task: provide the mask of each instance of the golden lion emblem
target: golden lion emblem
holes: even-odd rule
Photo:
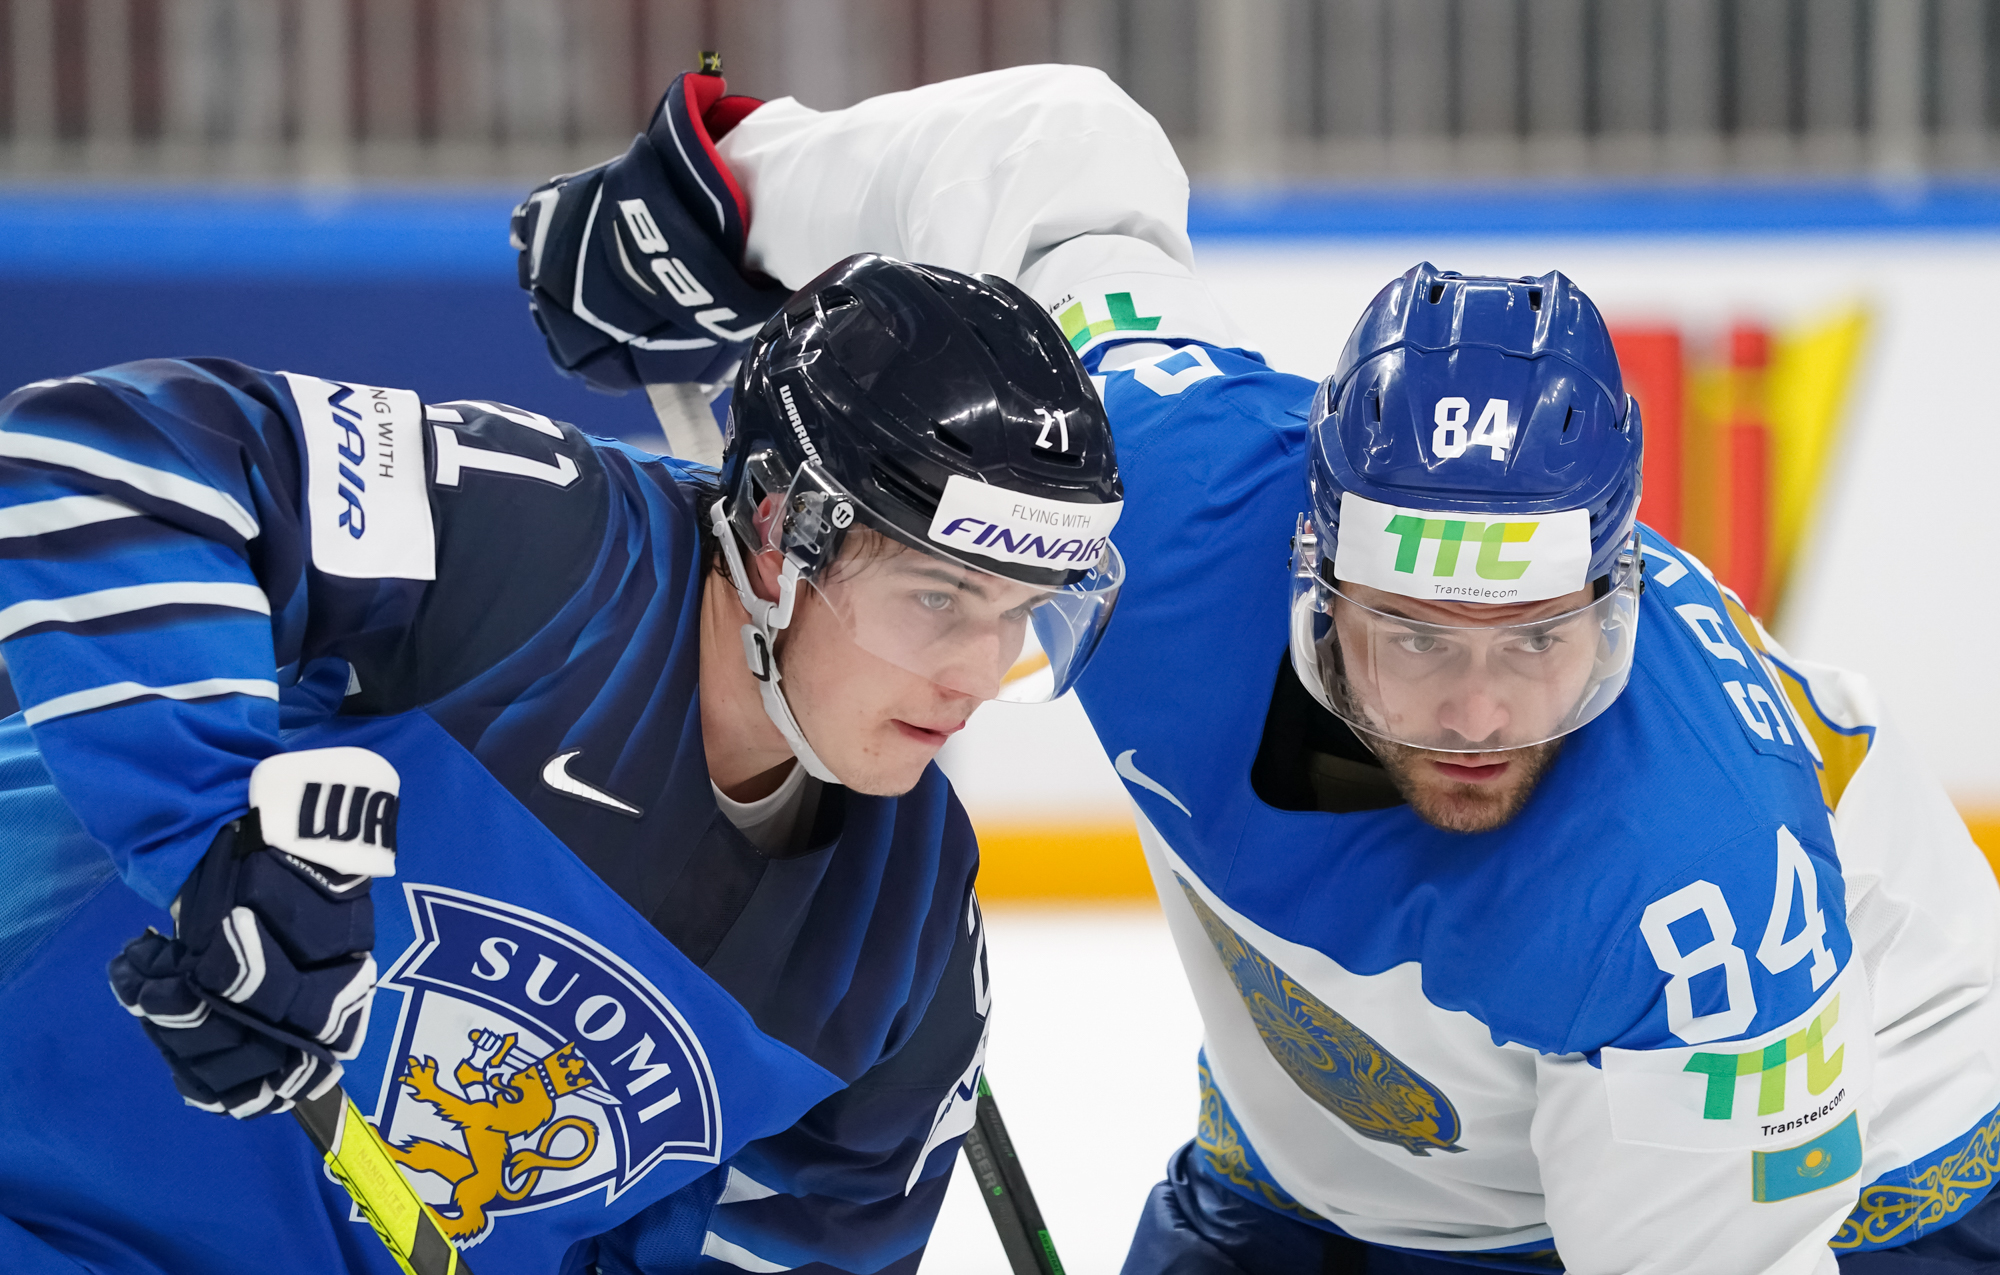
[[[451,1201],[438,1209],[448,1237],[463,1246],[481,1239],[493,1224],[487,1210],[496,1200],[517,1202],[532,1192],[545,1171],[577,1168],[589,1160],[597,1146],[597,1128],[590,1119],[574,1115],[555,1118],[555,1099],[574,1092],[601,1101],[617,1101],[593,1086],[586,1065],[569,1041],[537,1060],[516,1049],[517,1036],[476,1029],[468,1034],[473,1047],[452,1073],[463,1093],[454,1093],[439,1084],[437,1059],[409,1057],[399,1083],[459,1131],[465,1150],[419,1136],[389,1146],[391,1157],[411,1171],[435,1173],[453,1186]],[[558,1139],[569,1130],[581,1134],[582,1148],[567,1156],[551,1154]],[[512,1148],[512,1139],[538,1135],[533,1148]],[[470,1095],[480,1089],[490,1095],[476,1101]]]

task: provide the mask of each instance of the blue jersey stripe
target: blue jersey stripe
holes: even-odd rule
[[[253,583],[177,581],[110,588],[55,598],[25,600],[0,609],[0,641],[36,625],[70,624],[166,606],[197,606],[220,607],[270,614],[270,604],[260,588]]]
[[[27,432],[17,428],[0,431],[0,456],[60,467],[117,483],[180,506],[226,526],[246,541],[259,535],[259,522],[242,504],[226,492],[166,470],[125,459],[83,444]]]
[[[22,704],[40,703],[69,692],[126,680],[152,685],[170,685],[216,677],[275,677],[268,620],[247,611],[167,607],[82,626],[45,628],[11,638],[4,647]]]
[[[0,508],[0,539],[42,536],[104,521],[138,516],[140,511],[112,497],[99,495],[73,495]]]
[[[251,582],[256,579],[238,548],[197,535],[158,518],[147,517],[88,524],[50,535],[0,542],[0,550],[18,547],[26,552],[0,552],[0,605],[30,599],[53,599],[121,586],[189,582]]]

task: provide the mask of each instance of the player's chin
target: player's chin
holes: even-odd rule
[[[1525,748],[1490,754],[1471,755],[1428,752],[1399,745],[1379,750],[1385,768],[1414,812],[1432,826],[1455,833],[1473,834],[1496,830],[1520,813],[1561,748],[1561,739]],[[1508,763],[1505,771],[1480,783],[1454,780],[1431,763],[1438,760]]]
[[[836,767],[846,787],[867,796],[900,797],[915,788],[947,737],[939,732],[916,733],[899,722],[892,721],[877,733],[874,744],[848,766]]]
[[[1421,787],[1405,794],[1414,812],[1427,823],[1446,831],[1464,834],[1482,833],[1501,827],[1513,817],[1525,803],[1527,793],[1518,790],[1526,785],[1512,785],[1506,788],[1492,786],[1453,783]]]

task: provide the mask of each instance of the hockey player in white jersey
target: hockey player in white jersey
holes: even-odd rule
[[[758,209],[748,260],[780,280],[803,279],[845,253],[867,249],[1013,279],[1057,316],[1105,395],[1134,511],[1119,528],[1130,566],[1120,619],[1078,691],[1131,794],[1149,863],[1206,1025],[1199,1129],[1145,1205],[1126,1272],[1219,1275],[1499,1269],[1593,1272],[1933,1272],[2000,1269],[2000,1207],[1986,1201],[2000,1158],[2000,890],[1948,803],[1859,677],[1790,658],[1694,558],[1635,522],[1643,428],[1594,305],[1566,278],[1478,279],[1419,265],[1376,297],[1321,384],[1269,371],[1199,282],[1185,230],[1186,179],[1158,126],[1098,72],[1042,66],[973,77],[821,113],[782,99],[746,118],[720,150]]]

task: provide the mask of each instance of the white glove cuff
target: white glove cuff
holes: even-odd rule
[[[258,764],[250,775],[249,802],[257,811],[266,844],[340,874],[393,876],[400,777],[391,763],[372,751],[356,747],[333,747],[272,755]]]

